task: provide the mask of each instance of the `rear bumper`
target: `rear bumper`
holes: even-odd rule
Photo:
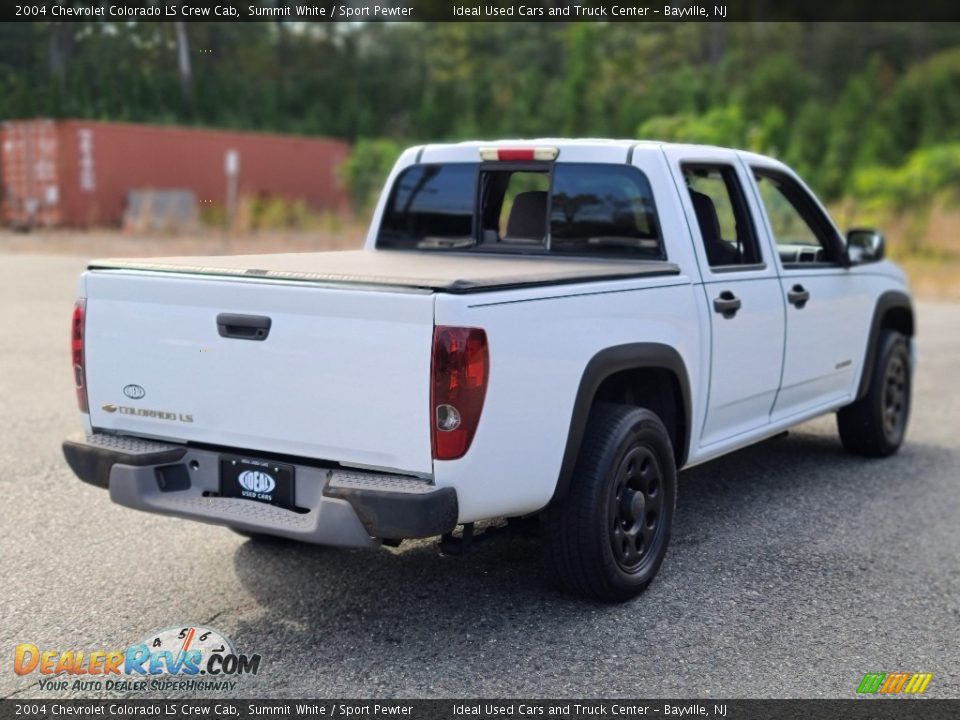
[[[457,524],[458,504],[454,488],[437,488],[427,480],[328,467],[296,465],[296,503],[300,512],[250,500],[219,497],[219,452],[179,445],[97,433],[65,439],[62,450],[68,464],[81,481],[109,490],[113,502],[132,508],[320,544],[358,547],[375,544],[377,539],[399,539],[429,537],[452,531]]]

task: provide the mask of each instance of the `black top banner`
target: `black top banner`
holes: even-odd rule
[[[901,0],[733,0],[703,1],[677,0],[578,0],[574,2],[550,0],[346,0],[337,3],[326,0],[303,0],[298,2],[279,0],[240,0],[165,2],[153,0],[39,0],[19,2],[7,0],[0,4],[0,20],[77,22],[180,21],[421,22],[476,21],[517,22],[765,22],[769,21],[830,22],[887,21],[891,22],[960,21],[960,4],[954,0],[926,0],[920,3]]]
[[[244,720],[263,717],[302,720],[471,720],[688,720],[953,720],[960,715],[960,700],[884,699],[815,700],[644,700],[632,699],[610,700],[529,700],[507,699],[473,700],[297,700],[293,699],[165,700],[0,700],[0,720],[38,720],[50,718],[138,718],[142,720],[194,720],[201,718]]]

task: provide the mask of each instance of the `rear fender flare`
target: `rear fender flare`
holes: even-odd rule
[[[563,499],[571,483],[590,411],[599,388],[606,379],[622,371],[647,369],[666,370],[676,378],[679,387],[684,416],[678,427],[678,446],[675,450],[678,460],[678,469],[685,464],[688,453],[692,407],[689,379],[684,361],[676,349],[662,343],[632,343],[607,348],[594,355],[585,367],[576,395],[564,453],[556,487],[550,504],[555,504]]]

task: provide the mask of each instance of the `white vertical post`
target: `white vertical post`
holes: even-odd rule
[[[237,207],[237,198],[239,163],[239,151],[231,149],[225,153],[224,164],[227,185],[226,192],[226,220],[228,229],[232,230],[235,224]]]

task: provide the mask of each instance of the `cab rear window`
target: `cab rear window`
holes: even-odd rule
[[[573,163],[460,163],[415,165],[405,170],[397,179],[389,197],[378,236],[377,247],[397,249],[453,250],[489,253],[632,257],[639,259],[665,259],[651,186],[641,170],[628,165]]]
[[[408,168],[399,176],[394,184],[379,232],[377,246],[385,248],[416,248],[452,246],[472,244],[477,164],[448,164],[444,165],[419,165]]]

